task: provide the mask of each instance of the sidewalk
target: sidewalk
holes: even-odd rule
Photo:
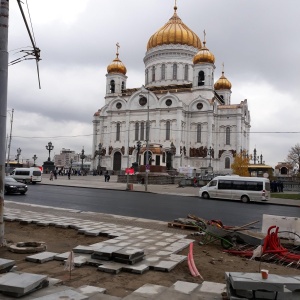
[[[90,175],[86,176],[72,176],[70,181],[67,176],[58,176],[56,180],[50,181],[48,174],[44,174],[43,179],[41,184],[55,185],[66,186],[83,187],[90,188],[109,189],[114,190],[120,190],[127,191],[127,183],[117,183],[117,175],[112,175],[109,182],[104,182],[104,176],[94,176]],[[153,184],[147,186],[147,191],[151,193],[161,194],[176,195],[192,197],[199,197],[198,193],[199,189],[198,187],[179,187],[175,184],[171,185],[151,185]],[[300,200],[271,198],[267,203],[269,204],[284,205],[291,206],[300,207]],[[140,184],[136,183],[137,184],[133,184],[133,190],[128,192],[145,192],[145,185]]]

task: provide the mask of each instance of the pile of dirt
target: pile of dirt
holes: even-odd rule
[[[3,258],[15,260],[18,271],[49,275],[51,277],[61,279],[66,285],[77,288],[83,285],[89,285],[101,287],[107,289],[107,294],[115,296],[124,297],[143,285],[147,283],[163,285],[168,287],[178,280],[201,283],[201,279],[192,277],[186,261],[182,263],[168,273],[151,270],[141,275],[124,272],[114,275],[97,271],[95,267],[89,266],[83,266],[72,271],[71,280],[68,272],[64,270],[64,265],[58,261],[53,261],[42,264],[38,264],[25,261],[25,257],[29,254],[23,254],[10,252],[6,246],[0,249],[0,258]],[[200,236],[189,236],[195,240],[194,251],[194,257],[195,263],[204,280],[215,282],[224,283],[225,272],[248,272],[250,273],[259,272],[259,269],[268,269],[271,274],[298,276],[300,275],[300,270],[279,265],[251,260],[231,255],[224,253],[219,241],[206,245],[199,245]],[[59,253],[64,253],[79,245],[87,245],[106,240],[104,237],[93,237],[81,235],[75,230],[50,227],[40,227],[33,224],[26,225],[22,225],[17,222],[5,222],[5,238],[8,243],[12,243],[34,241],[44,241],[47,245],[47,251]],[[178,254],[188,255],[188,248]]]

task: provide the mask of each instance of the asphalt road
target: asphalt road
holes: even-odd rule
[[[81,211],[89,211],[158,220],[165,221],[172,221],[177,218],[184,218],[189,214],[196,215],[207,220],[218,219],[227,225],[238,226],[254,221],[259,220],[261,225],[263,214],[277,215],[282,216],[299,217],[299,209],[295,209],[295,207],[272,205],[265,203],[249,203],[247,204],[236,201],[208,200],[201,199],[197,197],[191,197],[135,192],[73,187],[42,185],[28,185],[29,190],[26,195],[5,195],[5,201],[13,201],[22,203],[33,204],[80,210]]]

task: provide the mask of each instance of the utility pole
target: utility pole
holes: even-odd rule
[[[9,6],[9,0],[0,0],[0,247],[4,246],[4,189],[5,167],[5,147],[6,131],[7,109],[7,95],[8,73],[8,53],[7,49],[8,43],[8,28]]]

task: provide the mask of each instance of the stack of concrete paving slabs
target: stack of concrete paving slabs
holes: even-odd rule
[[[49,285],[49,281],[47,275],[40,275],[29,273],[14,272],[10,272],[5,274],[0,277],[0,293],[13,297],[21,297],[28,294],[45,287]]]
[[[8,272],[14,267],[15,263],[15,261],[14,260],[4,259],[0,258],[0,274]]]
[[[227,296],[228,294],[230,300],[251,299],[266,299],[289,300],[296,300],[300,299],[300,276],[296,276],[292,277],[269,274],[267,279],[262,279],[261,273],[248,273],[230,272],[226,272],[225,275],[227,291]]]
[[[113,252],[112,254],[113,260],[117,262],[126,264],[133,265],[137,263],[142,261],[144,258],[145,257],[144,250],[132,247],[125,247],[121,249]]]
[[[90,256],[94,259],[97,259],[106,261],[111,260],[113,256],[112,257],[113,252],[114,252],[118,251],[122,249],[122,247],[112,246],[105,246],[99,249],[100,250],[95,250],[93,254]]]

